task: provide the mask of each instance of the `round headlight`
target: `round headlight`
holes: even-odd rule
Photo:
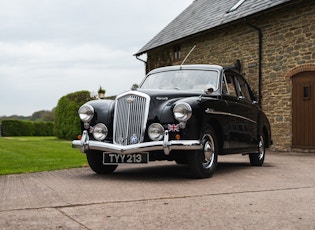
[[[162,139],[164,135],[164,129],[162,125],[158,123],[154,123],[150,125],[148,129],[148,135],[150,139],[154,141],[158,141]]]
[[[101,141],[105,139],[107,137],[108,131],[107,127],[103,124],[101,123],[96,124],[93,128],[93,136],[96,140]]]
[[[94,108],[90,105],[86,104],[86,105],[81,106],[78,111],[78,113],[82,122],[90,122],[92,119],[94,115]]]
[[[181,122],[186,122],[190,118],[192,114],[192,110],[190,105],[186,103],[183,102],[176,105],[175,106],[173,110],[174,115],[175,119]]]

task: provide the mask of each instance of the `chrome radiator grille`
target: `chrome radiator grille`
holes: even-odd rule
[[[115,144],[124,145],[136,144],[142,142],[144,137],[145,128],[147,120],[149,109],[150,97],[146,94],[140,92],[131,92],[125,93],[117,97],[115,104],[113,141]]]

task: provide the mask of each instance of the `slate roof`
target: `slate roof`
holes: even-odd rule
[[[187,7],[184,11],[171,22],[149,42],[134,55],[138,56],[152,49],[166,44],[186,37],[231,22],[254,14],[293,0],[244,0],[246,1],[238,0],[195,0],[192,4]],[[234,11],[227,13],[228,10],[240,1],[244,2]]]

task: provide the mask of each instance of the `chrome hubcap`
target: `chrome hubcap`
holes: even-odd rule
[[[214,146],[214,142],[211,136],[209,135],[206,136],[207,141],[205,142],[203,150],[205,159],[204,158],[203,167],[207,169],[211,167],[213,163],[214,159],[215,150]]]
[[[258,148],[259,146],[258,150],[259,152],[258,151],[259,155],[259,160],[262,160],[264,156],[265,152],[264,144],[264,140],[262,136],[261,135],[259,144]]]

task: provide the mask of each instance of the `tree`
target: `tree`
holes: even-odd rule
[[[53,112],[45,110],[41,110],[41,111],[34,112],[32,115],[31,120],[34,121],[45,121],[50,122],[54,121],[54,116]]]

